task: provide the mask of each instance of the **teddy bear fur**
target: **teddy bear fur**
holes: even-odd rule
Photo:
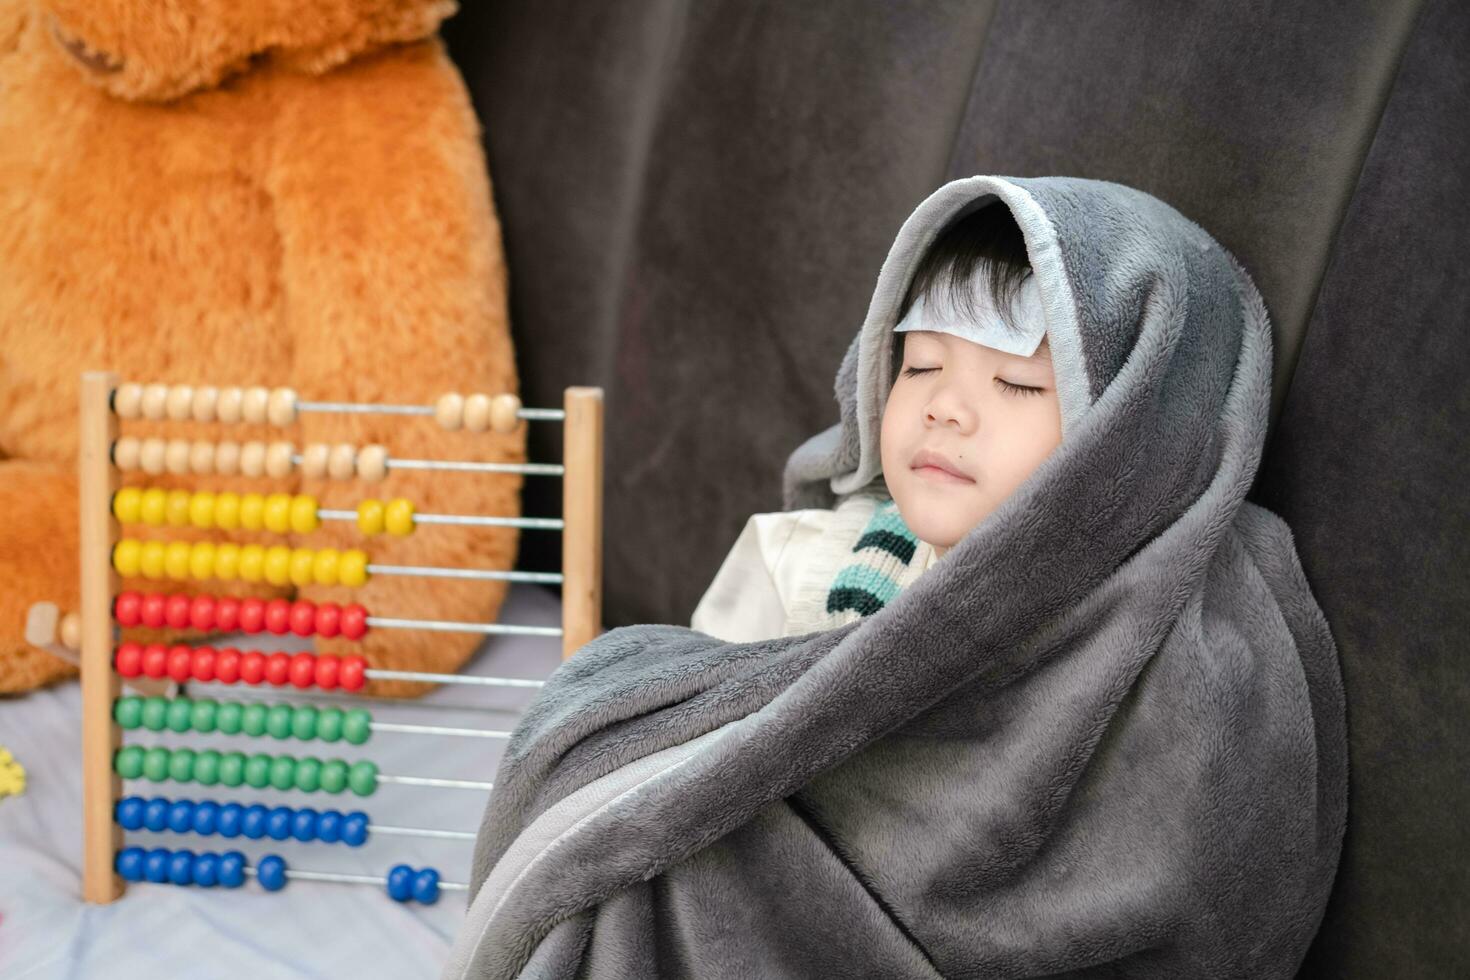
[[[295,388],[302,399],[429,404],[445,392],[518,392],[500,231],[470,98],[434,32],[455,6],[446,0],[290,0],[276,4],[220,0],[0,0],[0,692],[21,691],[76,674],[69,664],[22,642],[26,609],[40,599],[78,608],[77,411],[80,371],[105,368],[130,381]],[[244,441],[383,443],[394,457],[519,462],[525,460],[525,423],[511,434],[446,432],[430,418],[304,414],[294,428],[124,421],[124,434]],[[409,498],[420,512],[519,516],[521,476],[396,471],[381,483],[122,474],[123,485],[316,494],[323,507],[354,508],[363,497]],[[515,564],[517,530],[423,526],[410,536],[362,538],[352,523],[328,522],[316,533],[283,542],[311,547],[363,547],[376,563],[505,569]],[[376,615],[488,622],[498,616],[506,584],[377,575],[361,590],[308,586],[299,595],[315,601],[360,601]],[[480,640],[472,634],[377,630],[358,644],[319,640],[321,651],[362,651],[371,666],[452,672]],[[146,591],[295,595],[241,583],[123,581],[121,586]],[[226,540],[222,532],[126,527],[129,537]],[[424,685],[374,682],[367,693],[398,696],[422,693]],[[281,537],[236,531],[233,540],[278,543]],[[174,638],[140,629],[139,640]]]

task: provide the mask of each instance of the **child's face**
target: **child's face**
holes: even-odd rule
[[[942,555],[1008,497],[1061,442],[1061,415],[1053,378],[1049,345],[1045,339],[1030,358],[1013,355],[945,333],[917,330],[902,332],[903,363],[885,404],[880,441],[881,462],[887,487],[906,525]],[[915,464],[922,451],[940,453],[962,476]]]

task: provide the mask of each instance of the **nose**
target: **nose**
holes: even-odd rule
[[[941,384],[933,392],[925,406],[925,424],[929,427],[953,425],[962,432],[970,432],[976,424],[976,414],[965,398],[957,391],[955,384]]]

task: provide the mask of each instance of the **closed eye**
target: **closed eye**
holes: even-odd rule
[[[1036,387],[1017,385],[1008,382],[997,377],[996,381],[1009,393],[1024,396],[1035,395],[1039,395],[1043,393],[1045,389]]]
[[[931,372],[939,369],[936,368],[922,368],[908,367],[903,372],[903,376],[908,377]]]

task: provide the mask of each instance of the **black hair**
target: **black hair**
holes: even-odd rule
[[[1014,300],[1026,278],[1033,274],[1023,235],[1009,208],[999,199],[961,214],[944,227],[920,260],[898,312],[896,321],[901,320],[921,295],[929,305],[935,303],[942,295],[949,300],[949,309],[973,319],[978,316],[970,283],[973,276],[983,273],[1004,328],[1014,333],[1016,329],[1010,317]],[[893,378],[902,362],[902,343],[894,343]]]

